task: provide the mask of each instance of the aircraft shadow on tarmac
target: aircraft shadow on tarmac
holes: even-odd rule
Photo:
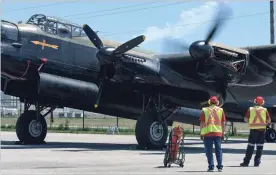
[[[72,148],[79,149],[86,149],[84,150],[63,150],[66,151],[95,151],[95,150],[99,151],[116,150],[134,150],[134,147],[135,149],[137,145],[135,144],[130,144],[102,143],[73,142],[47,142],[44,144],[29,145],[15,144],[15,142],[13,141],[1,141],[1,149],[56,149],[61,148],[68,149]]]
[[[234,154],[245,154],[246,148],[247,147],[240,149],[233,148],[235,149],[231,148],[222,148],[223,153]],[[185,147],[187,148],[183,148],[185,149],[185,153],[188,154],[195,154],[204,153],[204,149],[201,147]],[[274,150],[263,150],[263,155],[276,155],[276,151]],[[154,152],[150,152],[152,153],[140,153],[143,155],[156,155],[163,154],[165,153]]]
[[[16,142],[14,141],[7,141],[3,140],[1,141],[2,149],[37,149],[58,148],[67,148],[65,149],[71,148],[82,149],[97,150],[99,151],[104,150],[102,151],[108,150],[139,150],[139,148],[137,149],[137,144],[128,144],[108,143],[98,143],[78,142],[46,142],[45,144],[29,145],[16,144]],[[199,139],[185,139],[185,141],[191,141],[187,143],[184,144],[186,145],[201,145],[203,144],[201,140]],[[222,143],[224,144],[239,143],[246,143],[246,141],[240,140],[231,140],[227,142]],[[84,151],[82,150],[71,150],[73,151]],[[69,151],[71,151],[70,150],[66,150]],[[193,141],[195,142],[190,142]]]
[[[180,172],[184,172],[197,173],[198,172],[199,173],[206,172],[204,173],[208,172],[206,170],[204,171],[177,171]]]
[[[1,149],[58,149],[60,150],[52,150],[55,151],[64,151],[75,152],[96,151],[121,150],[138,151],[148,151],[139,154],[144,155],[160,155],[164,154],[165,150],[145,150],[137,149],[137,144],[125,144],[109,143],[105,143],[71,142],[48,142],[44,144],[34,145],[18,145],[13,141],[1,141]],[[204,143],[200,142],[191,142],[189,143],[185,143],[185,145],[189,145],[189,147],[185,147],[185,153],[188,154],[193,154],[204,153],[204,149],[201,147],[193,147],[190,145],[201,145]],[[245,152],[246,147],[241,149],[223,148],[223,153],[238,154],[244,154]],[[274,150],[264,150],[263,153],[265,155],[276,155],[276,151]],[[222,144],[238,143],[236,142],[243,141],[240,143],[246,143],[246,141],[240,140],[229,140],[229,142],[225,142]],[[194,140],[196,139],[191,139]]]

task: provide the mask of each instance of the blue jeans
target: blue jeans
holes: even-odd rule
[[[204,144],[205,150],[204,148],[207,157],[209,168],[209,169],[213,170],[214,168],[213,151],[213,142],[215,146],[215,152],[217,163],[218,164],[217,167],[218,169],[222,169],[223,168],[222,161],[222,153],[221,144],[222,140],[221,137],[213,136],[205,137],[204,138]]]

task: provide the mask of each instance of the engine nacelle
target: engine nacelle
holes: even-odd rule
[[[204,72],[200,72],[198,73],[202,76],[203,80],[210,81],[215,81],[220,80],[231,84],[239,82],[240,78],[245,74],[248,63],[249,55],[248,51],[236,48],[231,48],[227,46],[221,45],[214,43],[210,43],[210,47],[212,47],[212,54],[209,60],[205,60],[205,62],[200,64],[204,64]]]
[[[18,79],[9,79],[1,78],[2,83],[1,90],[6,94],[23,98],[34,99],[47,97],[47,99],[51,101],[51,100],[66,101],[68,100],[76,102],[84,102],[91,103],[95,100],[97,92],[98,92],[98,88],[96,84],[73,79],[59,76],[46,73],[39,73],[39,79],[22,80]],[[44,100],[46,99],[41,99]]]
[[[98,88],[96,84],[73,79],[59,76],[45,73],[39,73],[40,80],[39,81],[39,94],[61,99],[79,99],[91,101],[96,98],[96,95],[98,91]]]

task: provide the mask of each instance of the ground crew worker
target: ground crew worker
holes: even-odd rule
[[[254,166],[259,166],[261,158],[263,147],[265,136],[265,132],[266,126],[270,125],[271,121],[270,116],[266,108],[262,107],[262,104],[263,106],[265,102],[263,98],[264,97],[258,96],[253,102],[257,105],[249,108],[244,119],[249,124],[250,132],[248,139],[248,144],[245,157],[244,156],[243,162],[239,165],[242,166],[248,166],[254,151],[255,143],[257,147],[257,149],[256,154],[254,160]]]
[[[217,170],[221,172],[223,168],[222,161],[222,154],[221,143],[224,136],[226,119],[225,114],[222,108],[218,107],[219,103],[219,102],[216,96],[212,96],[208,101],[209,107],[203,108],[202,111],[200,118],[200,128],[201,138],[203,139],[204,143],[204,147],[208,162],[208,170],[206,171],[214,171],[213,149],[213,143],[214,141],[215,148],[215,152],[217,163]]]

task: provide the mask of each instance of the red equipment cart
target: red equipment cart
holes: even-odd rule
[[[178,126],[174,128],[173,128],[170,133],[169,140],[166,150],[165,156],[163,162],[165,167],[171,167],[171,165],[172,163],[177,164],[181,167],[184,167],[185,158],[184,143],[184,137],[185,137],[183,128],[179,126]]]

